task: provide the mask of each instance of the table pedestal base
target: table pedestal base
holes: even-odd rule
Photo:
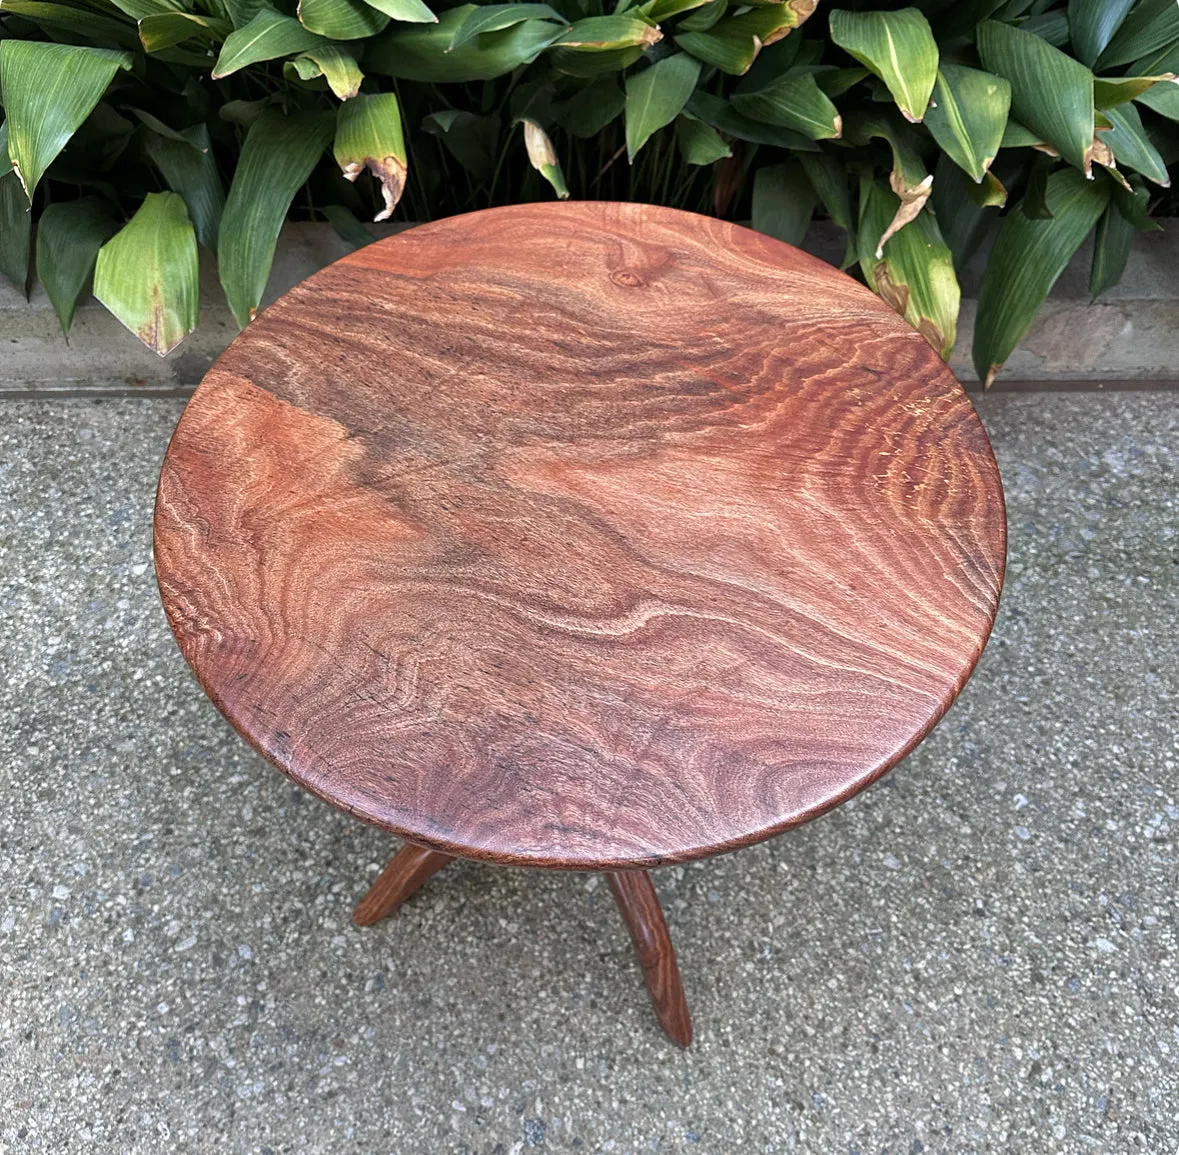
[[[644,870],[607,873],[607,881],[630,932],[657,1017],[666,1034],[677,1044],[687,1047],[692,1041],[692,1027],[674,950],[660,904],[648,872]],[[407,843],[391,860],[356,907],[353,918],[359,926],[370,926],[389,915],[431,877],[453,860],[453,856]]]

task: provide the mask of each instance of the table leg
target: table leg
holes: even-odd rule
[[[630,932],[657,1017],[666,1034],[679,1045],[686,1047],[692,1042],[692,1026],[673,947],[659,901],[647,870],[607,873],[608,883]]]
[[[354,910],[353,919],[358,926],[370,926],[389,915],[427,880],[454,859],[451,855],[407,844],[393,857]]]

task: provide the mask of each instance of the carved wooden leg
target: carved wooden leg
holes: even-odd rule
[[[417,890],[423,883],[454,859],[451,855],[407,844],[393,857],[354,910],[353,919],[358,926],[370,926],[386,917]]]
[[[680,1046],[688,1047],[692,1040],[692,1026],[673,947],[663,913],[649,874],[642,870],[608,873],[607,878],[612,892],[630,932],[659,1022],[669,1037]]]

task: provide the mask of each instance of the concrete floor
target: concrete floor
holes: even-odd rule
[[[396,844],[296,790],[236,739],[185,669],[158,606],[149,553],[154,477],[180,402],[151,400],[0,402],[0,1151],[518,1153],[530,1150],[609,1152],[1174,1152],[1179,1144],[1179,976],[1176,941],[1179,726],[1179,395],[991,395],[979,403],[1002,464],[1012,521],[1009,581],[995,636],[965,694],[930,739],[886,780],[834,813],[760,847],[657,875],[697,1024],[697,1043],[685,1054],[662,1039],[605,885],[591,877],[452,865],[390,922],[362,933],[348,922],[351,905]]]

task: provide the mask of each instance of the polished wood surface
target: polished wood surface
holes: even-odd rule
[[[692,1025],[674,950],[661,906],[649,874],[643,870],[609,873],[607,877],[613,895],[630,933],[658,1020],[669,1037],[683,1047],[690,1046],[692,1039]]]
[[[389,915],[424,884],[427,880],[454,860],[454,856],[412,845],[405,845],[391,860],[358,904],[353,913],[353,921],[360,926],[371,926]]]
[[[826,810],[874,780],[922,739],[958,693],[983,648],[997,606],[1006,544],[1002,492],[989,444],[964,392],[926,343],[864,287],[796,249],[725,222],[647,206],[568,202],[499,209],[425,225],[360,250],[307,280],[260,316],[215,364],[188,405],[163,464],[156,513],[156,563],[164,604],[182,650],[208,692],[245,738],[300,784],[355,816],[445,853],[523,865],[606,870],[681,861],[757,841]]]

